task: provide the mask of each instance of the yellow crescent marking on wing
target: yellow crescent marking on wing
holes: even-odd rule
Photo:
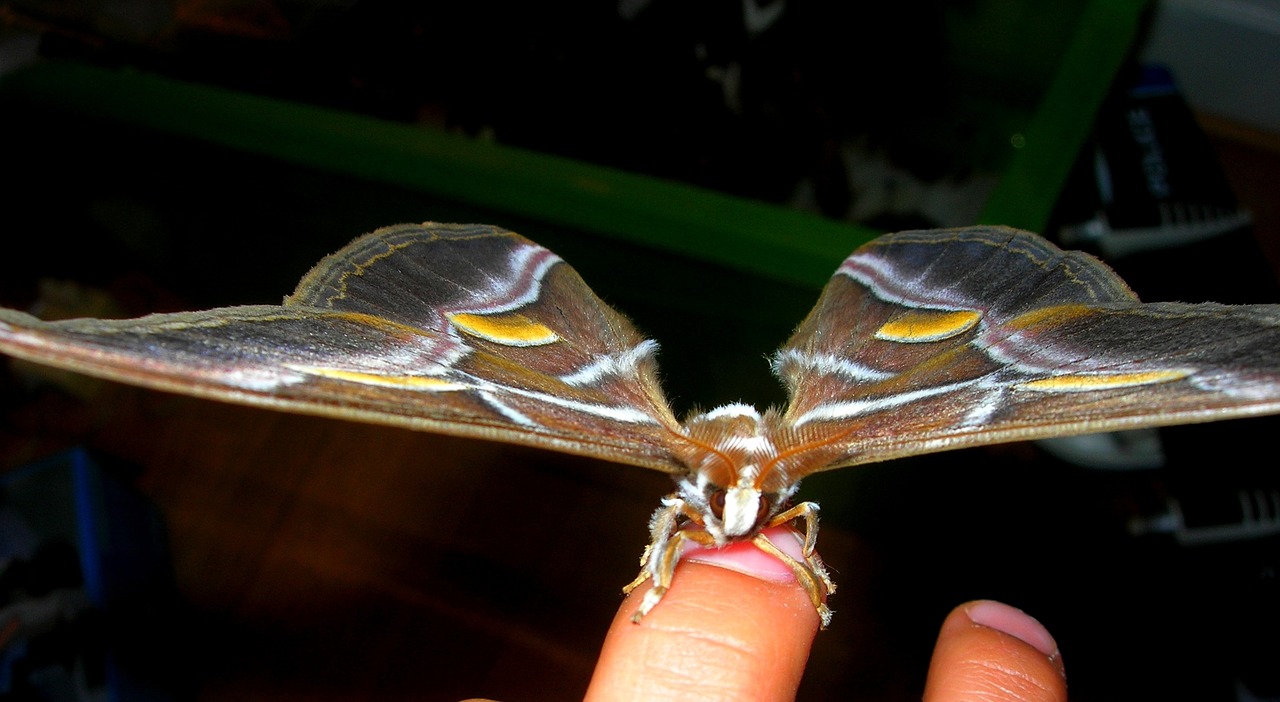
[[[1086,316],[1093,313],[1094,309],[1086,305],[1080,304],[1066,304],[1045,307],[1027,312],[1010,319],[1004,326],[1010,328],[1025,329],[1046,322],[1064,322],[1069,320]]]
[[[559,340],[558,335],[548,327],[520,314],[494,315],[482,315],[467,313],[449,313],[447,318],[459,329],[474,336],[507,346],[535,346],[553,343]]]
[[[1115,389],[1167,382],[1183,379],[1193,374],[1193,369],[1172,369],[1127,373],[1089,374],[1067,375],[1040,379],[1018,384],[1017,388],[1027,390],[1046,392],[1077,392]]]
[[[290,365],[291,369],[322,377],[369,385],[431,391],[451,391],[467,389],[469,385],[427,376],[386,375],[334,368]]]
[[[974,327],[982,317],[980,312],[969,310],[947,311],[923,310],[912,310],[886,323],[876,331],[875,336],[880,339],[905,343],[931,342],[946,339],[962,333]]]
[[[371,327],[388,334],[409,336],[414,334],[419,336],[439,333],[397,322],[378,316],[364,313],[352,312],[333,312],[329,315],[337,318]]]

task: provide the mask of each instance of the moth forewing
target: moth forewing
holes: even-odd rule
[[[794,426],[841,426],[845,453],[819,469],[989,443],[1210,420],[1280,412],[1280,307],[1142,303],[1114,273],[1089,255],[1063,252],[1038,236],[1002,227],[888,234],[859,249],[843,263],[810,315],[774,359],[774,369],[788,387],[791,403],[786,417]]]

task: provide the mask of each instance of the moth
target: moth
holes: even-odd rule
[[[488,225],[426,224],[385,227],[357,239],[313,268],[280,306],[246,306],[118,320],[82,319],[47,323],[15,310],[0,310],[0,350],[16,357],[126,383],[219,400],[553,449],[668,472],[676,484],[651,521],[641,572],[626,591],[652,579],[635,620],[650,612],[667,592],[685,544],[719,547],[746,540],[785,563],[805,588],[825,627],[831,615],[824,598],[835,588],[815,551],[818,505],[792,501],[801,480],[814,472],[917,454],[991,443],[1280,412],[1280,305],[1143,304],[1109,268],[1085,254],[1062,251],[1033,233],[994,227],[902,232],[881,237],[855,251],[839,266],[814,308],[770,362],[789,393],[787,406],[760,411],[745,404],[728,404],[678,421],[664,399],[655,366],[656,345],[595,295],[573,269],[550,251],[514,233]],[[788,557],[760,533],[765,527],[797,521],[804,531],[803,559]]]

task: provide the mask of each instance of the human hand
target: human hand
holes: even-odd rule
[[[784,566],[748,544],[687,555],[671,589],[639,626],[630,621],[649,585],[635,589],[623,604],[607,636],[587,697],[592,702],[665,699],[790,700],[795,696],[820,621],[810,601]],[[1059,702],[1067,699],[1062,661],[1053,638],[1036,620],[1006,604],[977,600],[955,608],[943,623],[931,662],[924,702],[1000,701]],[[795,556],[800,555],[788,530],[769,531],[770,540]]]

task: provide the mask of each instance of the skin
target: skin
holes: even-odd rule
[[[586,699],[591,702],[667,699],[702,700],[794,700],[820,621],[806,594],[774,559],[759,559],[757,550],[745,544],[715,552],[689,553],[681,563],[675,582],[660,604],[638,626],[630,621],[649,585],[635,589],[622,605],[606,637]],[[1065,702],[1067,696],[1062,658],[1052,637],[1035,619],[1011,606],[991,601],[976,601],[957,606],[943,622],[934,652],[923,699],[927,702]],[[767,532],[772,541],[787,551],[791,546],[784,533]]]
[[[689,700],[790,700],[795,696],[820,621],[806,594],[795,584],[765,580],[714,565],[690,562],[682,563],[674,583],[664,599],[638,626],[630,621],[648,585],[629,595],[609,629],[586,700],[601,702],[629,700],[684,699]]]

